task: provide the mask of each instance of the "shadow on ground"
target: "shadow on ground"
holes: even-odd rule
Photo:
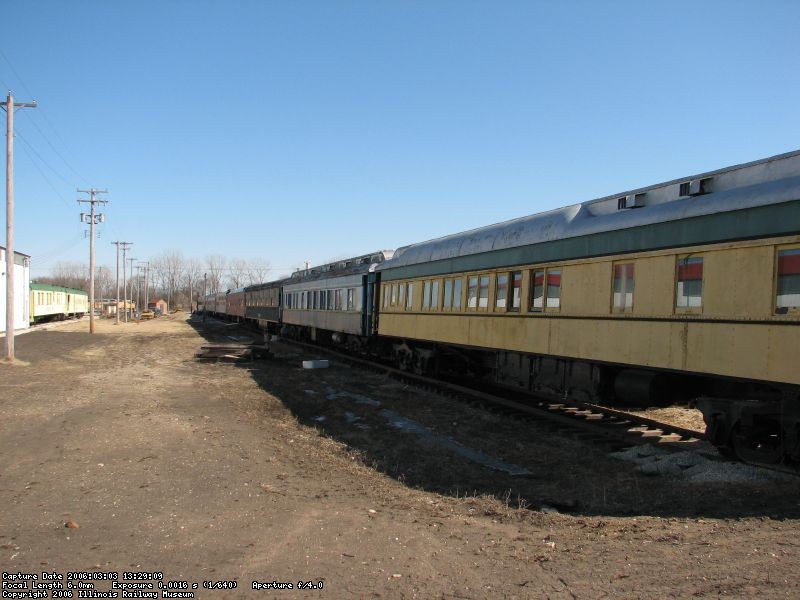
[[[233,362],[286,407],[299,422],[345,445],[354,458],[412,488],[458,497],[485,498],[486,513],[491,514],[499,502],[511,508],[549,510],[584,515],[737,518],[741,517],[800,518],[800,477],[778,475],[758,469],[740,480],[722,481],[726,467],[689,480],[679,474],[650,476],[637,470],[635,464],[611,457],[608,452],[570,433],[514,418],[401,384],[384,376],[332,360],[330,369],[304,370],[301,361],[325,356],[323,351],[315,354],[285,342],[271,343],[271,359]],[[194,316],[189,322],[208,342],[241,342],[249,338],[261,341],[261,334],[234,324]]]

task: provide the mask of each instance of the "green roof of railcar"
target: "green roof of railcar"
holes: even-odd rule
[[[48,284],[36,283],[30,283],[30,291],[41,291],[64,292],[68,293],[86,295],[88,296],[88,292],[79,289],[67,287]]]

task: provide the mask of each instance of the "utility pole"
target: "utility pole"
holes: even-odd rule
[[[141,287],[139,284],[139,264],[136,265],[136,275],[133,274],[133,261],[131,258],[131,277],[133,278],[131,282],[131,299],[133,296],[133,287],[134,281],[136,284],[136,307],[141,313],[141,302],[139,302],[139,291]]]
[[[119,270],[119,253],[120,245],[126,242],[115,241],[117,242],[110,242],[116,246],[116,295],[115,318],[115,324],[118,325],[119,323],[119,303],[120,299]]]
[[[135,279],[136,283],[136,303],[139,310],[140,315],[141,313],[141,289],[140,268],[140,264],[137,263],[136,268],[136,275]]]
[[[145,307],[147,308],[149,305],[149,298],[148,294],[149,290],[149,261],[145,263]]]
[[[128,322],[127,305],[127,289],[126,258],[126,254],[129,247],[134,244],[131,242],[119,242],[123,249],[123,293],[124,295],[123,299],[124,307],[123,306],[125,324]]]
[[[202,319],[204,329],[205,328],[206,318],[207,306],[207,302],[208,302],[206,289],[207,281],[207,273],[204,273],[203,290],[203,315]]]
[[[95,214],[95,206],[98,204],[108,204],[107,200],[96,199],[97,194],[108,194],[107,190],[100,190],[93,188],[86,190],[77,189],[77,193],[88,193],[91,199],[77,199],[78,204],[85,203],[90,204],[90,214],[81,213],[81,222],[88,222],[90,226],[90,263],[89,268],[90,272],[89,291],[90,334],[95,333],[94,318],[94,244],[95,239],[94,232],[94,226],[95,224],[104,222],[104,213]]]
[[[14,362],[14,240],[13,217],[14,200],[13,187],[13,139],[14,135],[13,118],[16,109],[29,107],[34,108],[38,105],[35,101],[30,103],[14,103],[12,94],[9,90],[6,102],[0,102],[7,114],[6,179],[6,316],[5,361]]]
[[[130,302],[133,304],[134,303],[133,292],[133,261],[137,259],[133,258],[129,258],[127,259],[130,263],[130,269],[131,273],[130,284],[130,293],[128,297],[130,298]]]
[[[149,261],[143,261],[138,264],[137,267],[142,267],[144,270],[144,301],[142,305],[142,310],[148,310],[148,299],[147,295],[148,285],[148,275]]]

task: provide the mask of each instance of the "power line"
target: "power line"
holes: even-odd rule
[[[67,160],[57,149],[36,122],[36,121],[25,113],[25,114],[50,147],[55,154],[62,160],[69,170],[81,180],[85,183],[87,181]]]
[[[26,146],[30,144],[21,137],[20,138],[24,143],[22,149],[31,160],[31,164],[35,167],[42,177],[69,210],[69,205],[66,199],[50,180],[34,159],[32,154],[31,154]],[[36,151],[31,148],[31,150]]]
[[[67,184],[71,183],[53,167],[33,146],[21,133],[17,132],[16,135],[39,159],[42,163],[46,166],[60,179]]]
[[[79,173],[74,168],[55,147],[50,141],[46,134],[43,132],[33,118],[31,121],[38,131],[42,135],[53,150],[65,164],[79,179],[88,184],[88,181]],[[10,69],[28,95],[34,97],[30,90],[5,53],[0,50],[0,55],[8,65]],[[58,132],[58,131],[48,117],[46,112],[40,108],[38,112],[49,126],[52,131],[65,149],[69,150],[68,146]],[[6,88],[11,90],[11,87],[4,83]]]

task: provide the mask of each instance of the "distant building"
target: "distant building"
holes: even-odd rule
[[[30,284],[30,256],[14,251],[14,329],[23,329],[29,327],[30,313],[29,288]],[[0,333],[5,332],[6,324],[6,251],[4,247],[0,247]]]
[[[122,317],[125,312],[126,306],[130,313],[136,309],[136,304],[132,301],[128,301],[120,300],[117,304],[117,300],[101,300],[100,305],[104,316],[108,318],[115,317],[118,311]]]
[[[149,302],[148,303],[148,309],[155,311],[159,310],[161,314],[167,314],[168,310],[168,305],[166,301],[162,298],[156,298]]]

